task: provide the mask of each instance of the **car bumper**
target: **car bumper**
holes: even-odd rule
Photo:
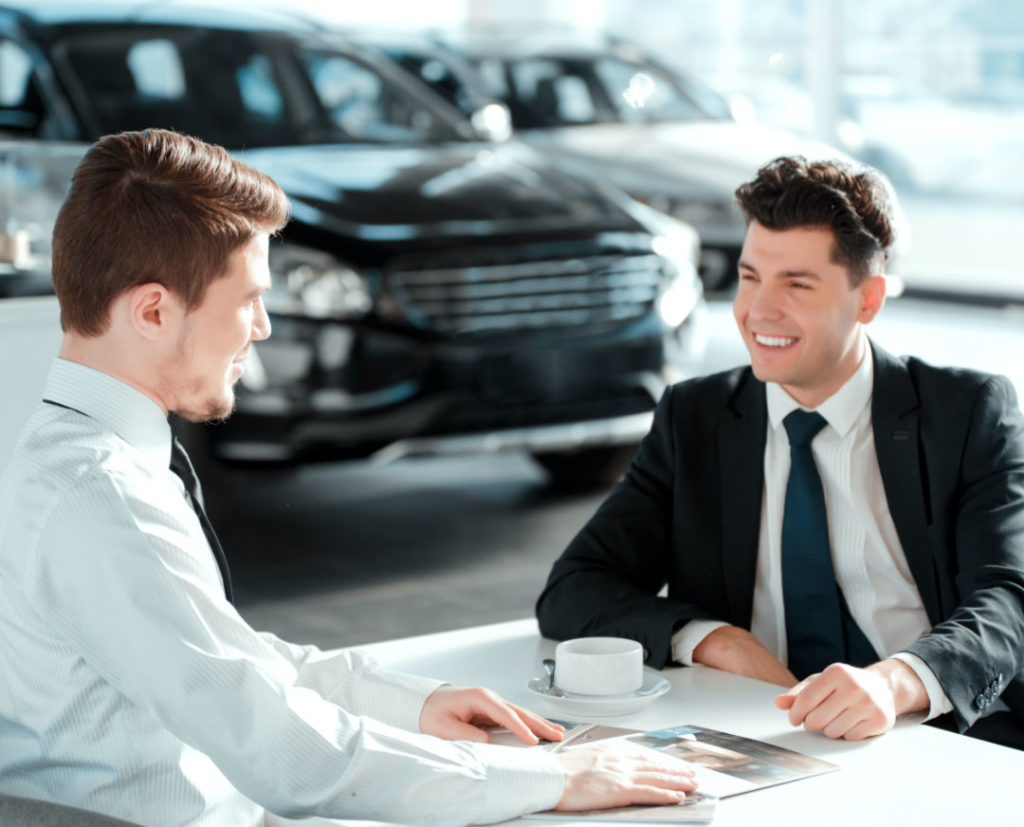
[[[323,358],[309,352],[325,340],[326,329],[303,324],[274,328],[281,350],[291,350],[296,364],[288,374],[264,342],[256,348],[264,357],[246,371],[257,376],[256,387],[238,392],[238,409],[226,423],[210,426],[210,447],[215,458],[229,463],[272,464],[369,457],[381,463],[407,455],[431,455],[500,450],[555,451],[638,442],[649,429],[651,412],[666,385],[692,374],[702,352],[705,312],[703,305],[680,329],[667,332],[650,318],[616,332],[567,337],[525,349],[520,343],[475,343],[426,342],[383,331],[360,331],[341,349],[358,371],[347,371],[336,353],[331,370],[325,367]]]

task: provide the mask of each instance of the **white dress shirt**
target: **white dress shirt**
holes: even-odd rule
[[[920,658],[900,650],[932,628],[889,512],[875,448],[871,415],[873,357],[870,349],[848,381],[815,409],[828,423],[810,444],[824,490],[834,572],[853,618],[881,658],[895,656],[912,668],[925,685],[930,701],[929,718],[952,709],[934,674]],[[781,538],[786,489],[790,467],[790,446],[783,419],[800,405],[780,385],[767,383],[768,430],[764,460],[764,484],[756,577],[752,610],[751,633],[782,663],[788,662],[783,597]],[[725,623],[701,620],[688,622],[673,636],[673,658],[691,665],[693,651],[705,636]]]
[[[422,704],[440,682],[384,671],[357,651],[324,652],[254,631],[225,599],[219,571],[180,479],[169,469],[171,434],[162,409],[147,396],[105,374],[59,358],[51,370],[44,396],[80,412],[41,403],[24,430],[0,487],[0,792],[65,803],[151,825],[249,827],[266,824],[268,811],[282,815],[386,819],[418,824],[489,822],[556,805],[563,791],[564,775],[547,753],[441,740],[417,733]]]

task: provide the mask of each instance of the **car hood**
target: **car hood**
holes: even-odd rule
[[[356,146],[307,146],[250,150],[237,153],[240,159],[274,178],[291,199],[294,219],[354,238],[387,241],[406,241],[421,237],[471,236],[553,232],[577,229],[635,231],[642,228],[620,206],[623,195],[586,175],[571,175],[541,158],[537,152],[517,142],[499,145],[466,142],[420,148]]]
[[[545,151],[555,151],[579,162],[598,165],[611,180],[632,194],[665,193],[681,198],[732,201],[735,187],[753,177],[759,167],[777,156],[799,154],[811,158],[838,158],[850,162],[851,158],[828,144],[764,126],[720,121],[656,124],[608,124],[528,131],[519,134],[534,146]]]

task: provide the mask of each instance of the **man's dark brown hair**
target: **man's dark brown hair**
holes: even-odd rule
[[[784,230],[803,227],[823,227],[831,230],[835,238],[832,261],[848,269],[851,286],[856,286],[870,275],[881,273],[895,238],[893,205],[887,186],[877,174],[868,168],[855,170],[838,161],[810,162],[801,157],[780,157],[760,169],[753,180],[740,186],[735,193],[737,201],[748,223],[752,220],[771,230]]]
[[[176,294],[190,311],[200,304],[210,283],[225,274],[229,256],[259,232],[276,232],[288,221],[288,199],[272,179],[232,158],[223,148],[168,130],[150,129],[105,136],[89,149],[73,175],[70,192],[59,213],[54,229],[52,277],[61,308],[61,328],[91,337],[107,330],[110,304],[126,290],[147,283],[157,282]]]

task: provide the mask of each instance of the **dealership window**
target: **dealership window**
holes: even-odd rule
[[[1018,0],[784,0],[722,0],[713,4],[690,0],[605,0],[599,27],[645,46],[667,64],[709,82],[730,101],[734,114],[824,138],[849,154],[883,170],[893,182],[910,224],[910,249],[900,268],[909,288],[924,292],[982,294],[994,300],[1024,299],[1017,244],[1024,221],[1024,12]]]

